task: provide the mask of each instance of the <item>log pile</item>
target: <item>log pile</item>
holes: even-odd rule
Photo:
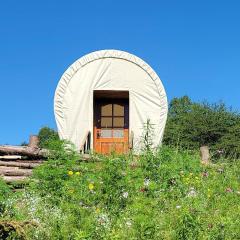
[[[19,183],[26,181],[28,177],[32,175],[32,169],[40,165],[43,161],[46,156],[46,150],[41,150],[38,146],[39,141],[37,136],[30,136],[29,145],[27,146],[16,146],[4,145],[0,146],[0,176],[8,183]]]

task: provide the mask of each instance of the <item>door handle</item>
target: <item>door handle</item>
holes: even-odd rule
[[[97,138],[98,140],[101,136],[101,134],[98,130],[97,134]]]

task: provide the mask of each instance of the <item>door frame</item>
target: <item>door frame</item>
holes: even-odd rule
[[[110,101],[111,103],[111,99],[113,100],[112,102],[116,102],[118,98],[119,100],[124,100],[123,102],[127,100],[127,108],[128,106],[127,113],[129,115],[125,116],[127,117],[128,124],[127,122],[127,128],[124,129],[124,135],[126,130],[127,129],[128,132],[127,137],[127,143],[124,142],[124,144],[127,144],[127,151],[124,151],[123,154],[128,151],[129,147],[129,133],[130,129],[129,127],[130,113],[129,104],[130,106],[129,97],[129,91],[121,90],[94,90],[93,93],[93,151],[95,151],[96,147],[96,128],[97,100],[99,100],[103,102],[106,101]]]

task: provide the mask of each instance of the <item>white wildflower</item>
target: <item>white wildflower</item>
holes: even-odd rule
[[[122,196],[125,198],[128,198],[128,194],[129,196],[128,192],[123,192]]]
[[[197,195],[197,194],[196,190],[192,187],[191,189],[190,187],[190,190],[187,195],[189,197],[196,197]]]
[[[110,221],[107,215],[105,214],[100,214],[98,217],[98,223],[103,226],[106,227],[108,227],[110,223]]]
[[[148,187],[150,183],[150,179],[146,178],[144,181],[144,186],[147,187]]]
[[[132,226],[132,222],[131,221],[127,221],[126,223],[127,227],[131,227]]]

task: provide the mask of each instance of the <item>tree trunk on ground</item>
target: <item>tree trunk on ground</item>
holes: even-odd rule
[[[15,167],[26,168],[31,169],[36,167],[40,165],[40,163],[29,163],[23,162],[7,161],[0,161],[0,166],[9,167]]]
[[[32,174],[32,169],[16,169],[13,167],[14,168],[8,167],[8,169],[0,169],[0,175],[5,176],[31,176]]]
[[[3,179],[6,183],[19,182],[23,182],[28,178],[25,176],[4,176],[2,177]]]
[[[34,158],[45,157],[47,152],[47,150],[37,148],[33,148],[28,146],[14,146],[2,145],[4,146],[0,146],[0,154],[5,155],[17,155],[26,156],[30,158]]]
[[[201,163],[205,165],[211,164],[210,163],[210,158],[209,147],[207,146],[203,146],[201,147],[200,148]]]

